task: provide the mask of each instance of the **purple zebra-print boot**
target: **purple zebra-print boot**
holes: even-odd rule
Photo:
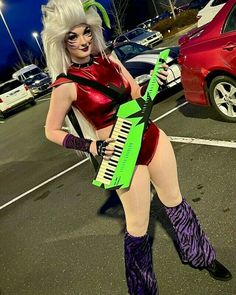
[[[228,269],[222,264],[216,260],[216,253],[202,229],[201,230],[200,224],[194,212],[184,198],[183,201],[177,206],[172,208],[168,207],[164,207],[167,214],[173,227],[176,239],[175,242],[180,256],[183,263],[188,263],[196,268],[202,269],[206,269],[214,279],[223,281],[227,281],[231,279],[232,275]]]
[[[126,276],[129,294],[134,295],[159,295],[156,279],[153,271],[151,249],[149,235],[147,234],[141,237],[135,237],[126,232],[124,239],[125,263]]]
[[[198,220],[194,212],[184,198],[183,200],[178,206],[174,207],[164,207],[171,222],[175,233],[176,239],[176,243],[179,254],[183,263],[188,263],[194,267],[199,268],[204,268],[211,264],[215,260],[216,256],[215,252],[213,248],[205,234],[201,228]]]

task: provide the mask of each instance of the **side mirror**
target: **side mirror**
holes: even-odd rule
[[[150,74],[142,74],[144,75],[137,76],[135,79],[136,82],[140,85],[144,84],[145,83],[150,80],[151,76]]]

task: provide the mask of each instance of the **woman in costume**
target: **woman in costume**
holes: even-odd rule
[[[109,136],[114,122],[114,115],[118,105],[130,99],[135,99],[141,96],[142,90],[132,77],[118,60],[105,53],[105,45],[102,32],[102,21],[96,9],[99,9],[106,24],[110,24],[105,10],[100,4],[93,0],[82,1],[78,0],[50,0],[47,5],[42,7],[44,28],[42,34],[43,41],[48,67],[54,82],[50,105],[46,122],[46,138],[66,148],[78,150],[102,156],[106,161],[113,155],[114,149],[109,143],[114,141]],[[166,134],[151,122],[145,132],[135,171],[129,189],[119,189],[117,192],[124,208],[127,229],[124,238],[124,249],[126,276],[129,294],[138,295],[144,294],[149,295],[159,294],[157,282],[153,270],[149,237],[147,231],[149,221],[150,203],[150,181],[153,184],[169,218],[175,232],[179,253],[183,263],[188,263],[196,268],[207,269],[215,279],[224,280],[232,279],[230,272],[220,263],[216,259],[215,251],[200,226],[195,214],[186,200],[182,198],[179,186],[175,156],[170,142]],[[57,76],[61,74],[71,74],[95,81],[114,90],[123,97],[115,103],[105,94],[89,86],[76,83],[65,76]],[[80,122],[85,138],[79,138],[62,130],[62,125],[71,105],[78,110]],[[167,72],[165,66],[159,75],[159,83],[166,78]]]

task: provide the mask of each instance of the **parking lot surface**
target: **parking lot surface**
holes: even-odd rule
[[[123,239],[124,221],[122,208],[118,206],[109,208],[105,212],[100,210],[109,197],[105,191],[91,185],[93,170],[88,160],[80,164],[81,159],[72,151],[65,150],[47,141],[44,136],[44,123],[49,100],[41,100],[36,105],[10,117],[0,127],[0,136],[5,139],[0,144],[1,153],[0,234],[1,243],[0,260],[0,281],[1,295],[45,295],[78,294],[89,295],[95,294],[108,295],[112,294],[127,295],[123,262]],[[236,295],[235,263],[236,247],[235,221],[236,211],[235,191],[236,159],[236,144],[235,125],[217,121],[210,110],[189,105],[184,101],[183,93],[179,91],[154,107],[152,118],[172,139],[178,165],[179,177],[182,193],[194,208],[206,232],[216,249],[218,258],[232,271],[234,278],[228,282],[214,281],[207,272],[195,270],[181,263],[170,237],[158,220],[161,210],[155,198],[152,204],[150,230],[154,234],[153,255],[154,265],[160,288],[160,294],[165,295],[179,294],[184,295]],[[185,139],[192,139],[189,144]]]

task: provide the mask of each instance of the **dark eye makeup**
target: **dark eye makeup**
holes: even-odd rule
[[[90,27],[86,27],[84,31],[84,35],[91,35],[92,33]]]
[[[72,41],[76,40],[78,37],[77,33],[71,32],[69,32],[67,38],[67,40]]]
[[[77,33],[73,32],[68,32],[67,36],[67,40],[70,41],[76,41],[79,36]],[[92,33],[90,27],[85,27],[83,34],[84,35],[88,36],[88,37],[92,36]]]

